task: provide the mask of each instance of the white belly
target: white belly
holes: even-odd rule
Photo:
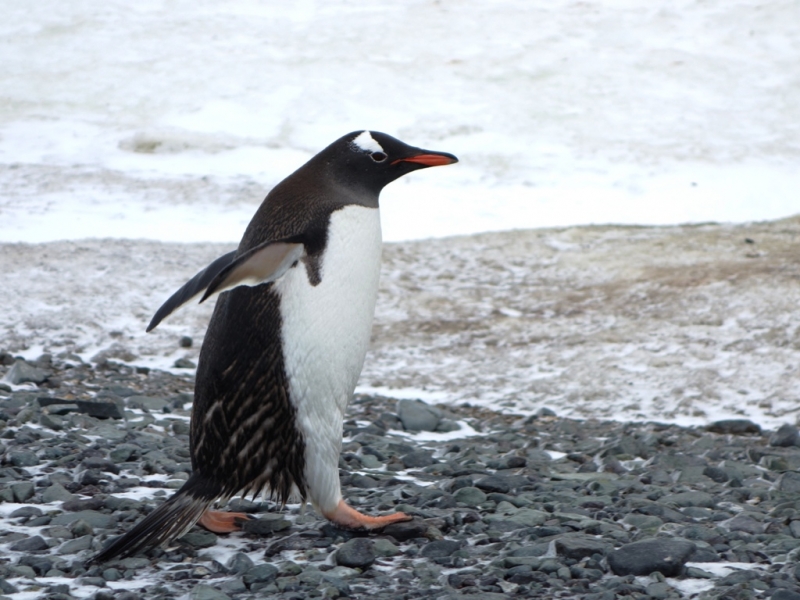
[[[288,271],[274,286],[281,296],[282,336],[285,366],[289,382],[291,400],[297,410],[298,426],[305,438],[306,480],[310,500],[323,511],[335,506],[341,498],[338,473],[338,460],[341,447],[343,415],[360,375],[370,338],[379,279],[382,246],[379,209],[352,205],[334,212],[331,217],[321,268],[321,282],[316,286],[311,285],[305,268],[301,265]]]

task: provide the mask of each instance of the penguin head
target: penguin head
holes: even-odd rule
[[[459,162],[455,156],[448,153],[426,150],[411,146],[385,133],[364,130],[349,133],[332,144],[318,155],[328,166],[332,175],[343,184],[354,187],[359,187],[378,194],[385,185],[410,172],[428,167],[445,165]]]

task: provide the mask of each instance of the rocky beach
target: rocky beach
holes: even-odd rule
[[[800,599],[800,442],[796,420],[798,258],[795,251],[800,218],[754,224],[669,227],[594,227],[524,231],[387,245],[372,351],[345,424],[340,472],[347,501],[370,513],[404,510],[415,519],[369,536],[338,530],[299,504],[282,508],[260,498],[231,500],[231,508],[253,513],[243,532],[221,537],[197,528],[169,548],[89,568],[84,564],[106,541],[124,531],[182,484],[189,472],[188,439],[194,365],[209,307],[187,307],[148,338],[139,332],[163,296],[223,247],[114,240],[4,245],[0,265],[15,314],[6,312],[0,370],[0,594],[13,599],[254,598],[761,598]]]

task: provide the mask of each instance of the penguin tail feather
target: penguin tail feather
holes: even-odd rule
[[[165,502],[154,510],[127,532],[116,538],[101,551],[87,562],[85,566],[102,563],[118,557],[122,558],[130,556],[144,550],[166,544],[183,535],[198,521],[205,511],[220,494],[215,486],[194,473],[184,486]]]

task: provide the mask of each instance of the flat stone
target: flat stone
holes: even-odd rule
[[[124,419],[124,405],[121,400],[117,398],[113,399],[106,397],[106,398],[89,401],[83,400],[76,400],[75,402],[80,413],[96,418],[103,419]]]
[[[663,521],[659,518],[655,516],[646,515],[634,513],[629,513],[623,518],[623,522],[636,528],[645,531],[655,531],[663,525]]]
[[[17,509],[11,512],[8,516],[8,518],[16,518],[37,517],[42,516],[43,513],[42,510],[37,507],[31,506],[25,506]]]
[[[255,535],[263,536],[270,535],[275,532],[287,529],[291,526],[291,521],[281,518],[262,518],[258,519],[252,519],[242,522],[242,531]]]
[[[696,548],[695,544],[687,541],[662,538],[656,538],[628,544],[608,554],[608,563],[614,573],[621,576],[628,575],[648,575],[654,572],[660,572],[666,577],[671,577],[679,575],[684,565]]]
[[[222,591],[207,584],[196,584],[191,590],[189,594],[190,600],[230,600],[230,596]]]
[[[448,540],[435,540],[423,546],[419,554],[421,557],[428,558],[444,558],[448,557],[461,548],[461,542]]]
[[[13,551],[24,552],[35,552],[49,549],[47,542],[39,535],[20,540],[10,545],[10,549]]]
[[[728,419],[716,421],[706,426],[706,430],[714,433],[740,435],[753,434],[759,434],[761,431],[761,427],[752,421],[745,419]]]
[[[428,405],[420,400],[412,400],[404,399],[398,401],[397,406],[398,417],[407,431],[435,431],[441,419],[441,411]]]
[[[145,409],[151,412],[162,412],[165,407],[169,406],[170,402],[166,398],[142,396],[132,396],[128,398],[128,405],[130,408]]]
[[[386,526],[383,530],[383,534],[390,536],[401,542],[406,541],[410,539],[422,537],[427,533],[428,525],[421,520],[416,518],[410,521],[395,523]]]
[[[692,491],[666,495],[657,501],[660,503],[682,507],[699,507],[714,508],[715,504],[714,498],[710,494],[703,492]]]
[[[60,514],[53,518],[52,525],[69,525],[79,520],[83,520],[93,528],[105,529],[113,527],[116,521],[116,516],[106,514],[92,510],[84,510],[76,512]]]
[[[375,548],[372,540],[365,538],[354,538],[342,544],[336,552],[335,559],[337,565],[352,568],[366,568],[373,564],[376,558]]]
[[[563,537],[558,539],[555,543],[557,554],[566,558],[571,559],[579,560],[590,557],[594,554],[605,555],[613,548],[607,543],[596,539],[580,537]]]
[[[474,486],[486,492],[490,492],[507,493],[511,490],[511,486],[507,480],[507,479],[501,476],[491,475],[478,480]]]

